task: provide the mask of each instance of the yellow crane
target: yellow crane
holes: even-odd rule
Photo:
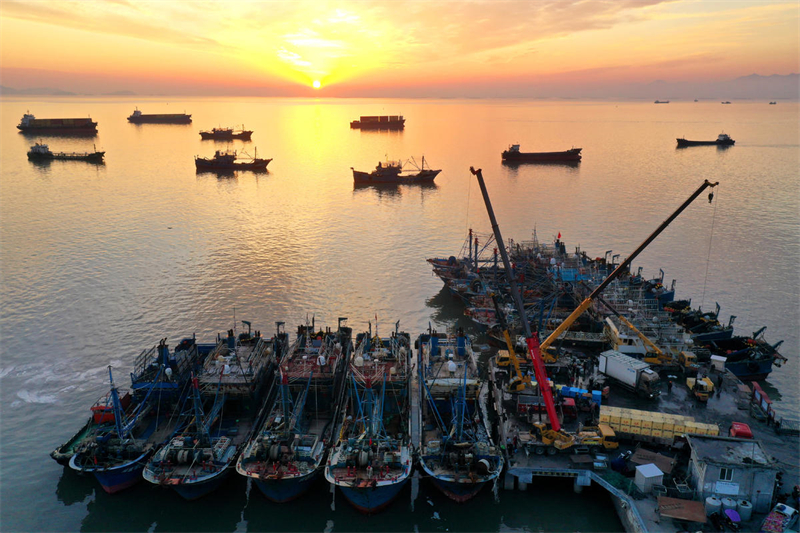
[[[589,308],[608,285],[622,274],[627,271],[635,258],[682,212],[707,188],[717,186],[719,182],[712,182],[705,180],[703,184],[674,212],[626,259],[599,285],[579,305],[540,345],[541,354],[545,363],[555,363],[558,355],[548,352],[548,348],[556,341],[561,334],[568,330],[577,319]],[[709,195],[709,204],[713,198],[713,191]]]

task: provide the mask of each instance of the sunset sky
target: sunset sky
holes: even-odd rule
[[[800,73],[800,6],[799,2],[692,1],[461,1],[265,1],[3,0],[0,6],[0,32],[2,85],[15,88],[50,87],[81,93],[101,93],[128,90],[143,94],[207,94],[369,96],[460,96],[491,95],[518,87],[618,86],[664,80],[674,82],[714,82],[754,74],[766,75]]]

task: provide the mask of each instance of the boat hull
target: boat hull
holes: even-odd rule
[[[484,480],[476,483],[458,483],[445,480],[435,477],[430,478],[435,487],[443,493],[449,498],[457,502],[462,503],[467,501],[477,495],[486,483]]]
[[[285,503],[293,500],[303,495],[308,490],[319,475],[319,470],[315,470],[305,476],[279,479],[261,479],[255,480],[256,485],[265,497],[269,500],[276,503]]]
[[[127,119],[130,123],[137,124],[153,123],[156,124],[189,124],[192,122],[191,115],[182,115],[141,115],[137,117],[131,116]]]
[[[355,184],[372,184],[376,183],[385,184],[424,183],[429,183],[433,182],[435,178],[442,170],[424,170],[412,175],[383,175],[353,170],[353,175]]]
[[[200,132],[201,138],[204,140],[250,140],[253,132],[252,131],[248,132],[245,132],[229,134],[223,134],[204,132]]]
[[[732,362],[726,361],[725,368],[730,371],[741,380],[750,381],[758,381],[766,379],[768,375],[772,372],[773,362],[773,358],[754,360],[736,361]]]
[[[409,476],[405,476],[402,480],[399,480],[395,483],[373,487],[349,487],[338,485],[343,494],[350,504],[358,510],[366,514],[374,514],[386,508],[397,496],[407,481]]]
[[[29,160],[44,161],[60,160],[92,162],[97,163],[103,162],[104,154],[106,152],[98,152],[86,154],[38,154],[29,152],[27,156]]]
[[[32,127],[34,128],[17,126],[21,133],[28,135],[50,134],[57,135],[88,136],[93,136],[97,134],[97,130],[96,126],[92,127],[87,126],[87,127],[64,128],[54,127]]]
[[[227,477],[231,468],[225,468],[213,475],[175,484],[171,486],[180,496],[189,501],[198,499],[209,494],[218,488]]]
[[[259,160],[254,163],[245,163],[223,164],[208,163],[201,160],[195,160],[197,171],[228,171],[239,170],[262,171],[266,171],[271,158],[264,160]]]
[[[78,467],[75,461],[77,456],[73,456],[69,463],[70,467],[75,470],[80,472],[93,474],[100,484],[104,491],[110,494],[114,494],[132,486],[142,479],[142,475],[148,454],[149,453],[145,453],[133,460],[124,463],[120,465],[108,468],[96,467]]]

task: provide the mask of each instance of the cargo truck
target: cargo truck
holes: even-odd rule
[[[650,368],[649,364],[614,350],[609,350],[599,354],[599,371],[613,381],[644,398],[651,399],[657,398],[660,393],[660,376]]]
[[[718,425],[698,422],[692,417],[685,415],[646,411],[607,406],[602,406],[600,410],[600,426],[604,424],[612,428],[618,440],[674,448],[679,443],[685,441],[685,435],[690,434],[716,436],[720,434]]]

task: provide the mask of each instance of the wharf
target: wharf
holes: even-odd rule
[[[592,457],[583,449],[580,455],[564,453],[551,456],[527,453],[523,450],[508,449],[508,467],[505,473],[502,487],[507,490],[526,490],[530,483],[545,483],[548,477],[569,477],[574,479],[574,492],[579,493],[594,482],[608,491],[626,532],[655,533],[687,530],[700,530],[700,525],[662,516],[659,507],[659,494],[642,494],[632,480],[610,469],[608,462],[625,450],[634,450],[639,447],[621,445],[620,449],[609,452],[601,450]],[[686,387],[676,384],[669,393],[662,394],[658,400],[645,404],[637,397],[613,390],[608,405],[665,413],[691,415],[699,422],[718,424],[721,435],[727,435],[731,422],[745,422],[750,426],[754,437],[768,454],[773,466],[782,472],[782,492],[788,492],[800,482],[800,438],[779,433],[772,427],[750,415],[751,407],[749,388],[731,373],[725,372],[721,394],[713,395],[705,405],[695,401]],[[678,474],[669,483],[665,482],[661,497],[674,497],[687,502],[695,500],[694,507],[702,506],[703,502]],[[757,531],[766,514],[754,513],[750,520],[741,524],[742,531]],[[498,424],[500,442],[509,442],[504,424]],[[493,379],[492,384],[496,408],[502,407],[497,403],[498,393]],[[645,444],[641,448],[651,448]]]

